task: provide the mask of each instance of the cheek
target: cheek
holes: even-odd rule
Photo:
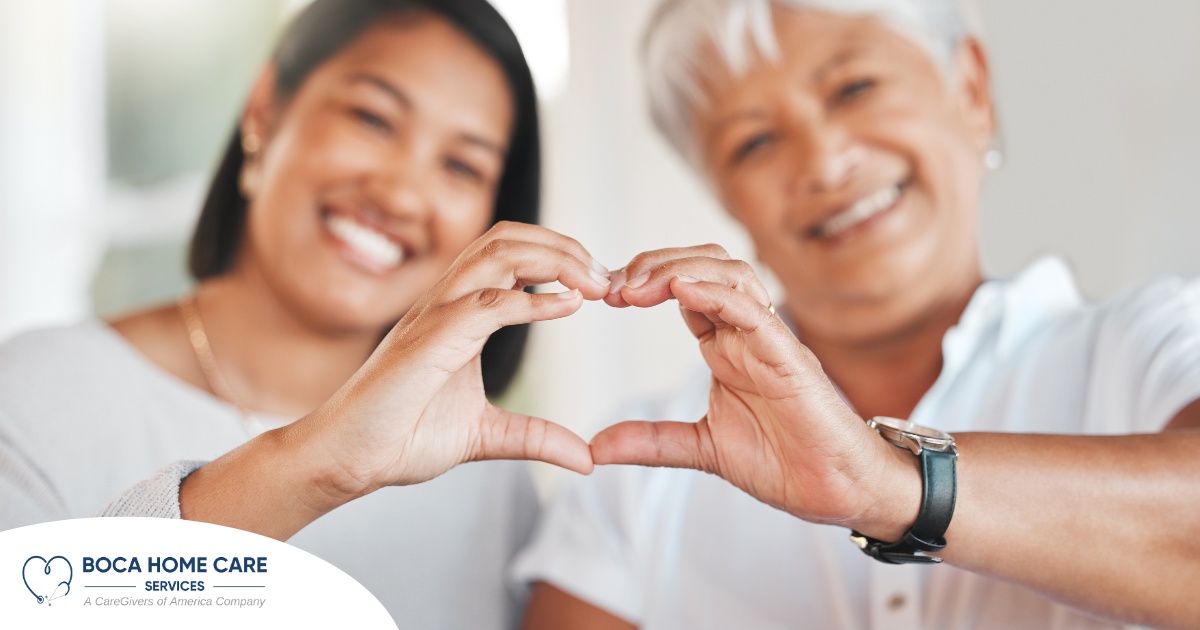
[[[782,229],[783,212],[787,205],[787,198],[785,186],[774,165],[764,164],[743,168],[734,175],[718,179],[718,192],[723,207],[757,239],[756,233],[764,230],[777,231]]]
[[[492,200],[490,196],[485,198],[469,196],[465,198],[452,198],[440,204],[433,218],[433,230],[437,243],[439,257],[452,261],[469,245],[485,233],[492,221]]]
[[[354,130],[334,112],[297,112],[295,118],[285,121],[284,129],[272,139],[268,157],[275,158],[276,165],[266,174],[272,187],[298,188],[318,188],[327,182],[336,182],[370,170],[388,158],[381,147]]]

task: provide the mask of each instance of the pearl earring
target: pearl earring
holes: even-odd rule
[[[1000,169],[1004,163],[1004,155],[998,148],[991,148],[984,154],[984,164],[987,169],[994,171]]]

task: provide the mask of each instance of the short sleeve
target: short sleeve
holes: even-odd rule
[[[629,529],[621,507],[622,502],[639,502],[638,498],[625,492],[630,474],[640,471],[623,467],[604,467],[589,476],[564,479],[549,508],[544,512],[531,543],[519,554],[513,568],[512,578],[521,584],[544,581],[585,601],[633,623],[639,622],[641,616],[643,585],[638,582],[644,577],[638,562],[638,532]]]
[[[1134,432],[1158,432],[1187,405],[1200,398],[1200,280],[1169,279],[1157,282],[1131,295],[1109,304],[1111,309],[1098,331],[1095,360],[1100,380],[1099,390],[1106,393],[1099,403],[1120,406],[1131,416]]]
[[[544,513],[531,543],[518,557],[511,576],[520,583],[547,582],[593,605],[635,624],[644,620],[668,545],[661,539],[684,513],[695,474],[690,470],[626,466],[600,466],[590,477],[568,476]],[[686,371],[673,395],[628,406],[618,417],[634,420],[698,420],[707,411],[710,376],[706,365],[700,364]]]

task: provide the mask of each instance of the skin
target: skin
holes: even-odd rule
[[[201,282],[196,291],[198,306],[223,375],[242,405],[255,411],[290,417],[305,415],[329,398],[365,361],[384,334],[488,227],[513,117],[511,98],[502,70],[483,50],[441,18],[412,18],[371,28],[312,72],[293,95],[279,95],[274,88],[274,69],[268,66],[256,81],[241,123],[243,135],[260,137],[263,147],[248,158],[241,177],[242,189],[250,201],[245,239],[232,272]],[[197,388],[208,390],[175,304],[115,320],[111,325],[158,365]],[[323,215],[339,211],[375,226],[405,245],[407,259],[398,269],[373,269],[356,260],[325,230]]]
[[[274,93],[273,69],[266,69],[255,86],[242,121],[243,134],[263,138],[263,147],[249,157],[240,182],[250,202],[247,235],[232,272],[200,284],[197,301],[220,367],[242,403],[253,410],[304,417],[281,429],[266,432],[190,475],[180,487],[182,517],[218,523],[285,539],[331,509],[387,485],[406,485],[426,481],[465,461],[502,458],[540,459],[587,474],[592,468],[588,445],[567,430],[542,420],[496,409],[484,397],[479,356],[487,337],[502,326],[562,317],[608,292],[608,274],[579,243],[538,226],[501,223],[487,231],[513,120],[510,93],[501,68],[469,38],[438,17],[413,17],[373,27],[318,67],[292,96]],[[199,388],[206,388],[175,305],[114,321],[113,327],[162,368]],[[374,267],[331,238],[322,225],[324,212],[346,213],[385,231],[406,248],[407,260],[395,270]],[[521,288],[557,280],[569,289],[561,294],[529,295]]]
[[[807,521],[849,528],[882,540],[898,540],[916,518],[922,485],[915,457],[866,428],[862,418],[876,415],[907,416],[941,371],[940,339],[959,318],[980,278],[974,230],[983,154],[994,127],[986,63],[978,43],[963,43],[948,78],[914,45],[871,19],[780,9],[774,21],[783,55],[778,64],[760,62],[742,76],[712,75],[708,84],[710,108],[693,112],[710,180],[726,207],[750,231],[761,257],[781,279],[788,294],[787,311],[805,344],[765,308],[769,299],[751,269],[713,246],[644,253],[614,275],[611,306],[651,307],[674,297],[713,374],[709,411],[699,422],[624,422],[600,432],[591,443],[593,462],[693,468],[719,475],[758,499]],[[1099,616],[1160,627],[1195,627],[1200,607],[1187,585],[1200,583],[1200,545],[1194,535],[1200,525],[1200,400],[1180,411],[1162,434],[1106,437],[970,433],[958,435],[958,502],[942,556],[947,563],[1022,586]],[[624,629],[637,627],[548,584],[537,584],[528,606],[524,628]],[[908,182],[898,206],[833,239],[814,238],[811,228],[831,211],[896,180]],[[845,393],[853,408],[844,404],[833,384]]]

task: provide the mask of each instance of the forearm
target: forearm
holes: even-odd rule
[[[267,432],[194,472],[181,483],[179,496],[181,516],[186,519],[213,523],[253,532],[281,540],[286,540],[319,517],[366,492],[348,483],[322,447],[322,441],[314,432],[319,424],[307,418],[287,427]]]
[[[1001,434],[956,434],[959,450],[959,496],[956,510],[947,535],[946,561],[975,572],[1020,584],[1052,598],[1104,616],[1155,625],[1194,627],[1200,620],[1200,604],[1189,586],[1200,583],[1200,442],[1200,429],[1182,429],[1161,434],[1105,437]]]

